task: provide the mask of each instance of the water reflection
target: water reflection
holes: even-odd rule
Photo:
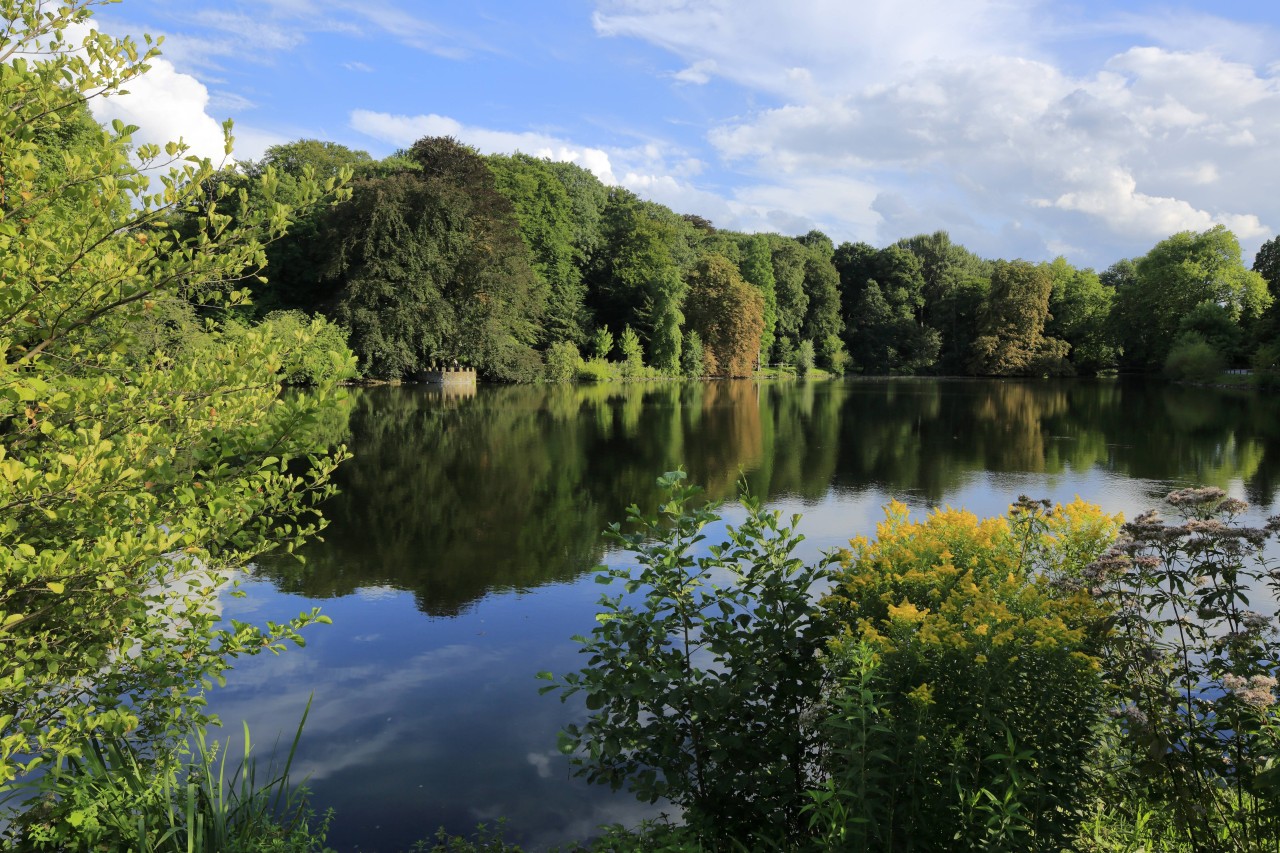
[[[312,633],[306,651],[243,663],[211,704],[227,721],[249,720],[260,740],[294,725],[309,692],[317,695],[300,759],[313,777],[317,806],[339,808],[331,843],[339,850],[397,850],[443,825],[464,832],[477,821],[507,815],[518,839],[535,848],[583,837],[598,823],[651,815],[631,800],[568,778],[566,762],[555,751],[555,732],[582,709],[537,696],[532,674],[543,668],[563,672],[580,664],[570,636],[590,630],[600,589],[589,578],[591,566],[620,557],[606,553],[599,533],[633,502],[653,506],[656,475],[682,464],[715,498],[731,498],[741,471],[754,492],[784,510],[805,512],[806,558],[859,533],[871,533],[881,504],[894,497],[922,506],[949,503],[998,514],[1020,492],[1067,501],[1075,493],[1128,513],[1153,505],[1175,484],[1219,484],[1271,512],[1280,480],[1280,403],[1247,393],[1118,382],[903,381],[659,383],[622,386],[480,388],[462,395],[427,386],[353,390],[346,409],[354,458],[337,475],[343,492],[329,503],[327,541],[308,547],[305,566],[286,560],[265,563],[249,597],[226,605],[233,618],[277,619],[322,600],[335,625]]]
[[[1250,500],[1270,507],[1280,466],[1280,413],[1274,400],[1240,392],[1115,382],[902,381],[776,384],[737,382],[466,389],[466,394],[430,387],[355,389],[349,402],[351,442],[357,457],[338,473],[343,494],[327,508],[333,522],[324,544],[308,549],[305,571],[288,561],[263,568],[283,590],[325,599],[380,585],[413,592],[424,613],[453,616],[489,591],[527,588],[576,577],[600,561],[600,530],[623,515],[630,502],[653,503],[655,474],[683,464],[714,498],[731,496],[742,471],[757,494],[819,501],[833,488],[910,494],[936,504],[981,472],[1044,474],[1100,469],[1133,478],[1221,485],[1242,482]]]

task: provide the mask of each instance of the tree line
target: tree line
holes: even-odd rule
[[[759,365],[811,363],[835,373],[1011,376],[1092,374],[1105,370],[1186,372],[1252,364],[1274,371],[1280,357],[1280,326],[1271,294],[1280,271],[1280,243],[1268,240],[1248,270],[1236,237],[1223,226],[1171,235],[1140,258],[1122,259],[1103,271],[1075,267],[1063,257],[1043,263],[986,259],[953,242],[945,231],[916,235],[879,249],[864,242],[839,244],[818,230],[796,237],[730,231],[603,183],[583,167],[520,154],[486,156],[452,138],[425,138],[383,160],[335,143],[307,139],[274,147],[222,180],[251,188],[268,170],[279,178],[273,193],[287,204],[294,182],[351,175],[351,198],[339,205],[312,208],[267,250],[269,279],[253,287],[258,312],[291,309],[319,313],[345,328],[364,375],[381,379],[409,377],[434,363],[459,361],[499,381],[535,381],[569,354],[648,365],[663,374],[749,376]]]

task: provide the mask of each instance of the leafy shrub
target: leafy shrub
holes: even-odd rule
[[[642,375],[644,366],[643,361],[643,350],[639,337],[628,324],[624,329],[618,344],[619,351],[622,357],[622,375],[628,379]]]
[[[673,472],[659,479],[667,498],[656,516],[644,516],[635,505],[629,511],[630,534],[615,523],[607,534],[635,553],[638,567],[604,568],[599,580],[622,585],[623,593],[601,598],[602,610],[590,637],[579,638],[589,663],[549,688],[565,699],[582,692],[591,715],[586,723],[565,728],[563,746],[587,780],[631,789],[642,801],[670,800],[684,810],[684,819],[694,836],[716,847],[727,838],[754,850],[799,834],[804,791],[816,783],[818,744],[815,714],[825,677],[819,653],[828,634],[808,590],[828,576],[827,562],[807,567],[791,555],[801,537],[751,497],[742,499],[748,516],[739,528],[727,528],[723,543],[705,547],[706,528],[719,520],[714,506],[696,506],[699,489],[684,484],[684,472]]]
[[[1211,381],[1221,374],[1226,365],[1225,358],[1197,333],[1192,332],[1180,336],[1174,344],[1165,360],[1164,373],[1169,377],[1176,380],[1203,382]]]
[[[1280,388],[1280,342],[1261,346],[1255,354],[1252,362],[1254,382],[1260,387],[1270,389]]]
[[[263,323],[273,336],[285,341],[288,347],[283,372],[287,383],[295,385],[316,385],[353,378],[356,374],[356,357],[348,345],[346,331],[318,314],[311,317],[300,311],[276,311],[265,316]]]
[[[1118,521],[1081,502],[1052,509],[1024,500],[1006,517],[981,521],[967,512],[940,509],[921,522],[910,522],[905,505],[891,503],[874,542],[859,537],[842,557],[842,569],[824,607],[844,628],[830,646],[830,665],[841,681],[831,700],[835,710],[828,724],[831,779],[815,796],[814,825],[855,830],[852,849],[896,849],[908,840],[918,850],[992,849],[1057,850],[1068,843],[1078,820],[1102,694],[1095,645],[1086,628],[1100,614],[1084,592],[1060,593],[1050,580],[1080,570],[1106,547]]]
[[[546,379],[551,382],[568,382],[573,380],[582,364],[582,360],[576,347],[573,343],[566,341],[552,343],[545,354],[545,371]]]
[[[704,369],[705,349],[700,335],[694,330],[689,330],[686,334],[683,344],[681,356],[681,370],[683,375],[688,378],[699,378],[704,375]]]
[[[1245,528],[1233,520],[1246,506],[1216,488],[1175,490],[1165,500],[1180,520],[1167,525],[1156,511],[1147,512],[1122,528],[1122,537],[1083,574],[1082,581],[1110,610],[1113,629],[1104,660],[1116,728],[1116,743],[1104,779],[1118,795],[1110,799],[1135,819],[1135,805],[1152,804],[1194,850],[1254,850],[1259,841],[1280,839],[1280,716],[1277,712],[1277,672],[1280,668],[1280,639],[1275,618],[1249,609],[1249,599],[1268,590],[1273,601],[1280,592],[1280,576],[1265,558],[1266,543],[1280,532],[1280,517],[1272,517],[1263,528]]]
[[[815,367],[815,353],[812,341],[808,340],[803,340],[793,354],[791,363],[795,366],[797,375],[802,377],[807,375]]]
[[[507,382],[526,384],[534,383],[542,380],[545,374],[545,368],[542,355],[532,348],[513,343],[508,346],[499,348],[492,357],[491,369],[493,378]]]
[[[837,375],[843,375],[846,371],[851,360],[842,340],[839,336],[834,334],[826,337],[822,342],[821,353],[823,365],[828,371]]]
[[[609,362],[600,358],[593,358],[580,363],[577,372],[577,380],[584,382],[601,382],[616,381],[622,378],[620,367],[617,363]]]

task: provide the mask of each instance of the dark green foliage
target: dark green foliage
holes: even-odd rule
[[[760,233],[743,239],[743,254],[738,264],[743,278],[758,289],[764,298],[764,325],[761,341],[761,351],[767,355],[772,351],[778,322],[778,302],[772,257],[768,238]]]
[[[979,335],[974,341],[971,367],[974,373],[989,375],[1031,375],[1063,372],[1067,348],[1065,342],[1045,336],[1044,330],[1049,314],[1049,301],[1052,289],[1052,280],[1047,269],[1019,261],[996,261],[991,280],[991,288],[979,320]]]
[[[921,263],[915,255],[897,246],[878,251],[866,244],[846,244],[836,249],[835,264],[840,276],[844,309],[845,337],[854,369],[866,374],[917,373],[928,370],[937,358],[941,343],[939,333],[923,324],[924,284]]]
[[[941,339],[935,372],[954,375],[966,372],[972,356],[971,345],[977,334],[978,317],[988,291],[993,264],[978,257],[961,246],[952,243],[946,231],[899,240],[897,245],[911,252],[921,261],[921,273],[924,279],[924,324],[930,328],[937,330]]]
[[[1226,367],[1225,357],[1198,332],[1186,332],[1178,337],[1167,354],[1163,368],[1164,374],[1173,379],[1195,382],[1209,382],[1218,377]]]
[[[549,162],[545,165],[561,183],[566,192],[571,211],[572,243],[585,269],[591,266],[602,247],[604,237],[601,230],[602,213],[609,199],[609,189],[590,171],[574,164],[563,162]]]
[[[1227,366],[1234,366],[1244,363],[1243,347],[1245,340],[1245,331],[1233,318],[1229,309],[1214,302],[1204,302],[1192,309],[1180,319],[1177,330],[1179,338],[1188,334],[1197,335],[1212,347],[1221,357]]]
[[[336,249],[328,271],[342,287],[335,317],[351,330],[351,343],[368,375],[394,379],[427,367],[432,361],[460,361],[498,379],[526,380],[535,372],[530,347],[537,337],[546,296],[529,264],[528,250],[518,233],[510,203],[494,189],[493,175],[480,155],[451,139],[428,138],[417,142],[408,154],[421,169],[356,182],[351,201],[338,209],[331,224]]]
[[[253,286],[255,305],[260,314],[279,309],[298,309],[310,313],[333,308],[334,282],[325,280],[328,234],[325,227],[327,211],[320,207],[313,207],[297,217],[287,234],[267,247],[268,279]],[[367,152],[351,149],[336,143],[309,139],[269,147],[262,159],[243,164],[247,188],[269,168],[275,170],[278,177],[277,200],[293,205],[300,183],[310,178],[320,182],[372,175],[377,165]]]
[[[1280,342],[1262,344],[1255,353],[1251,362],[1253,371],[1254,380],[1259,387],[1273,390],[1280,387]]]
[[[1252,338],[1255,346],[1280,345],[1280,286],[1280,238],[1273,237],[1261,246],[1255,258],[1252,269],[1263,277],[1267,284],[1271,302],[1253,327]]]
[[[677,226],[667,217],[659,215],[654,206],[644,204],[628,191],[616,190],[612,194],[603,214],[604,247],[597,267],[590,279],[590,301],[598,322],[613,328],[631,324],[648,347],[651,363],[656,350],[664,369],[673,369],[679,358],[678,339],[672,336],[672,330],[680,328],[683,322],[681,312],[686,290],[679,263],[683,248]]]
[[[778,310],[775,337],[774,361],[785,362],[801,337],[809,299],[804,287],[806,251],[796,241],[771,235],[770,244]]]
[[[1052,289],[1050,299],[1050,316],[1045,325],[1045,334],[1064,341],[1070,346],[1070,359],[1075,370],[1082,373],[1095,373],[1099,370],[1115,367],[1119,356],[1119,350],[1113,339],[1109,320],[1116,290],[1103,284],[1099,277],[1090,269],[1077,270],[1060,257],[1046,265],[1052,279]]]
[[[533,270],[546,287],[548,304],[543,324],[543,340],[548,343],[564,341],[577,345],[583,344],[588,319],[585,303],[586,290],[581,269],[584,259],[582,251],[575,243],[574,206],[567,191],[550,162],[521,154],[510,156],[490,156],[487,161],[494,173],[496,188],[512,202],[524,241],[530,251]]]
[[[609,535],[633,553],[638,564],[603,570],[600,581],[622,585],[622,593],[601,598],[602,613],[590,636],[578,638],[590,660],[581,670],[564,676],[557,688],[564,699],[582,693],[592,717],[566,729],[563,748],[576,755],[579,773],[594,782],[629,788],[643,801],[667,798],[684,809],[684,820],[696,837],[713,849],[730,849],[734,843],[756,850],[800,835],[802,792],[815,785],[817,738],[815,714],[825,680],[820,654],[827,632],[807,591],[827,576],[826,561],[808,568],[792,555],[801,538],[752,497],[744,498],[747,515],[741,526],[728,528],[720,545],[702,546],[707,526],[719,520],[714,506],[698,506],[698,490],[685,484],[683,471],[660,479],[665,495],[659,514],[649,517],[633,506],[629,512],[629,532],[614,524]]]
[[[831,241],[822,242],[813,237],[813,245],[805,252],[803,287],[808,300],[799,336],[814,342],[819,362],[824,367],[839,370],[842,366],[843,353],[840,335],[843,330],[839,288],[840,278],[831,260],[831,252],[826,251]]]

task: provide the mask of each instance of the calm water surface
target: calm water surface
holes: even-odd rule
[[[634,824],[657,809],[570,777],[567,761],[556,752],[556,732],[584,711],[537,693],[536,671],[566,672],[581,665],[571,635],[590,632],[602,588],[593,582],[592,567],[627,557],[606,551],[599,532],[634,502],[654,506],[656,476],[681,465],[715,497],[732,500],[740,474],[774,507],[802,513],[806,558],[874,529],[884,503],[896,497],[919,511],[945,503],[993,516],[1021,494],[1064,501],[1080,496],[1131,517],[1177,486],[1213,483],[1250,502],[1257,517],[1275,513],[1280,472],[1280,403],[1258,394],[1116,382],[852,381],[764,384],[737,382],[555,388],[500,387],[453,395],[422,387],[357,390],[331,424],[336,441],[346,438],[356,455],[337,475],[343,493],[329,504],[327,540],[307,549],[305,567],[281,560],[264,564],[243,599],[227,599],[224,612],[238,619],[278,619],[319,604],[335,623],[309,630],[307,649],[244,661],[210,703],[234,732],[244,718],[260,743],[289,738],[311,693],[315,697],[298,758],[319,809],[337,809],[329,841],[339,850],[398,851],[442,826],[456,833],[505,816],[510,837],[534,849],[587,837],[602,823]]]

